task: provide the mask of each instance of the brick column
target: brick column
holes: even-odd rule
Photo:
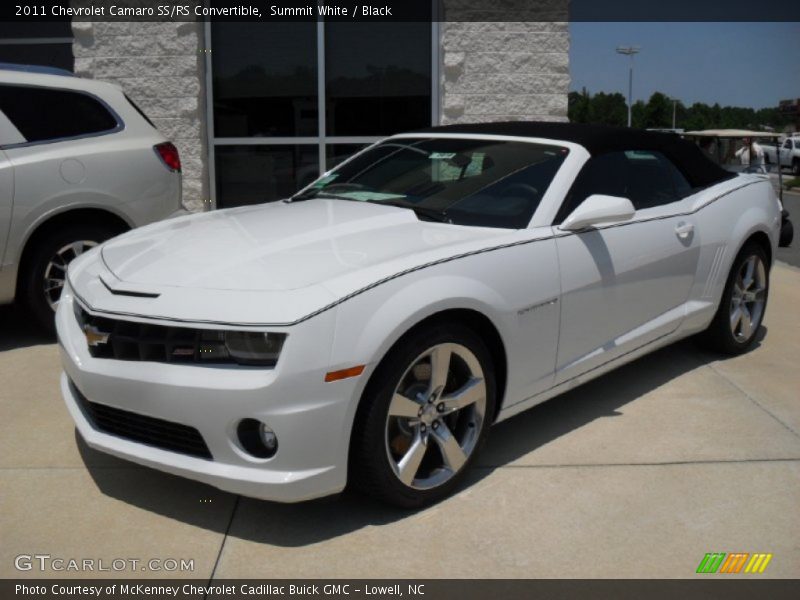
[[[565,19],[560,21],[482,22],[457,21],[459,15],[473,17],[481,11],[488,15],[492,12],[491,3],[478,3],[467,0],[444,0],[448,21],[442,24],[442,123],[513,120],[545,120],[566,121],[569,86],[569,33],[567,19],[568,0],[535,0],[529,3],[515,3],[527,9],[519,14],[519,18],[534,18],[546,14],[550,17]]]
[[[204,78],[204,58],[201,52],[203,36],[203,23],[139,22],[73,22],[75,66],[75,73],[80,76],[107,81],[120,85],[128,96],[143,110],[162,133],[176,144],[180,152],[183,169],[183,205],[191,211],[202,210],[204,199],[209,198],[205,125]]]

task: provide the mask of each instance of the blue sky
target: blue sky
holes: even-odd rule
[[[633,98],[645,100],[656,90],[677,98],[686,104],[697,102],[758,108],[776,106],[780,99],[800,98],[800,23],[679,23],[657,22],[604,23],[574,22],[570,24],[570,50],[571,90],[580,90],[585,86],[589,92],[621,92],[627,96],[629,58],[614,53],[618,45],[638,45],[642,49],[635,59]]]

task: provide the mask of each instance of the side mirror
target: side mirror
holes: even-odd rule
[[[564,221],[560,226],[561,230],[574,231],[583,229],[599,224],[630,220],[635,214],[634,206],[628,198],[598,194],[594,194],[585,199]]]

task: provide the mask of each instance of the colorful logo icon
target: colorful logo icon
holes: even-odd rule
[[[731,574],[746,573],[750,574],[763,573],[774,555],[770,553],[707,553],[701,561],[695,573],[704,574]]]

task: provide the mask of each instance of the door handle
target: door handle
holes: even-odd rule
[[[693,233],[694,229],[694,225],[690,223],[681,222],[676,226],[675,231],[676,235],[681,239],[686,239]]]

